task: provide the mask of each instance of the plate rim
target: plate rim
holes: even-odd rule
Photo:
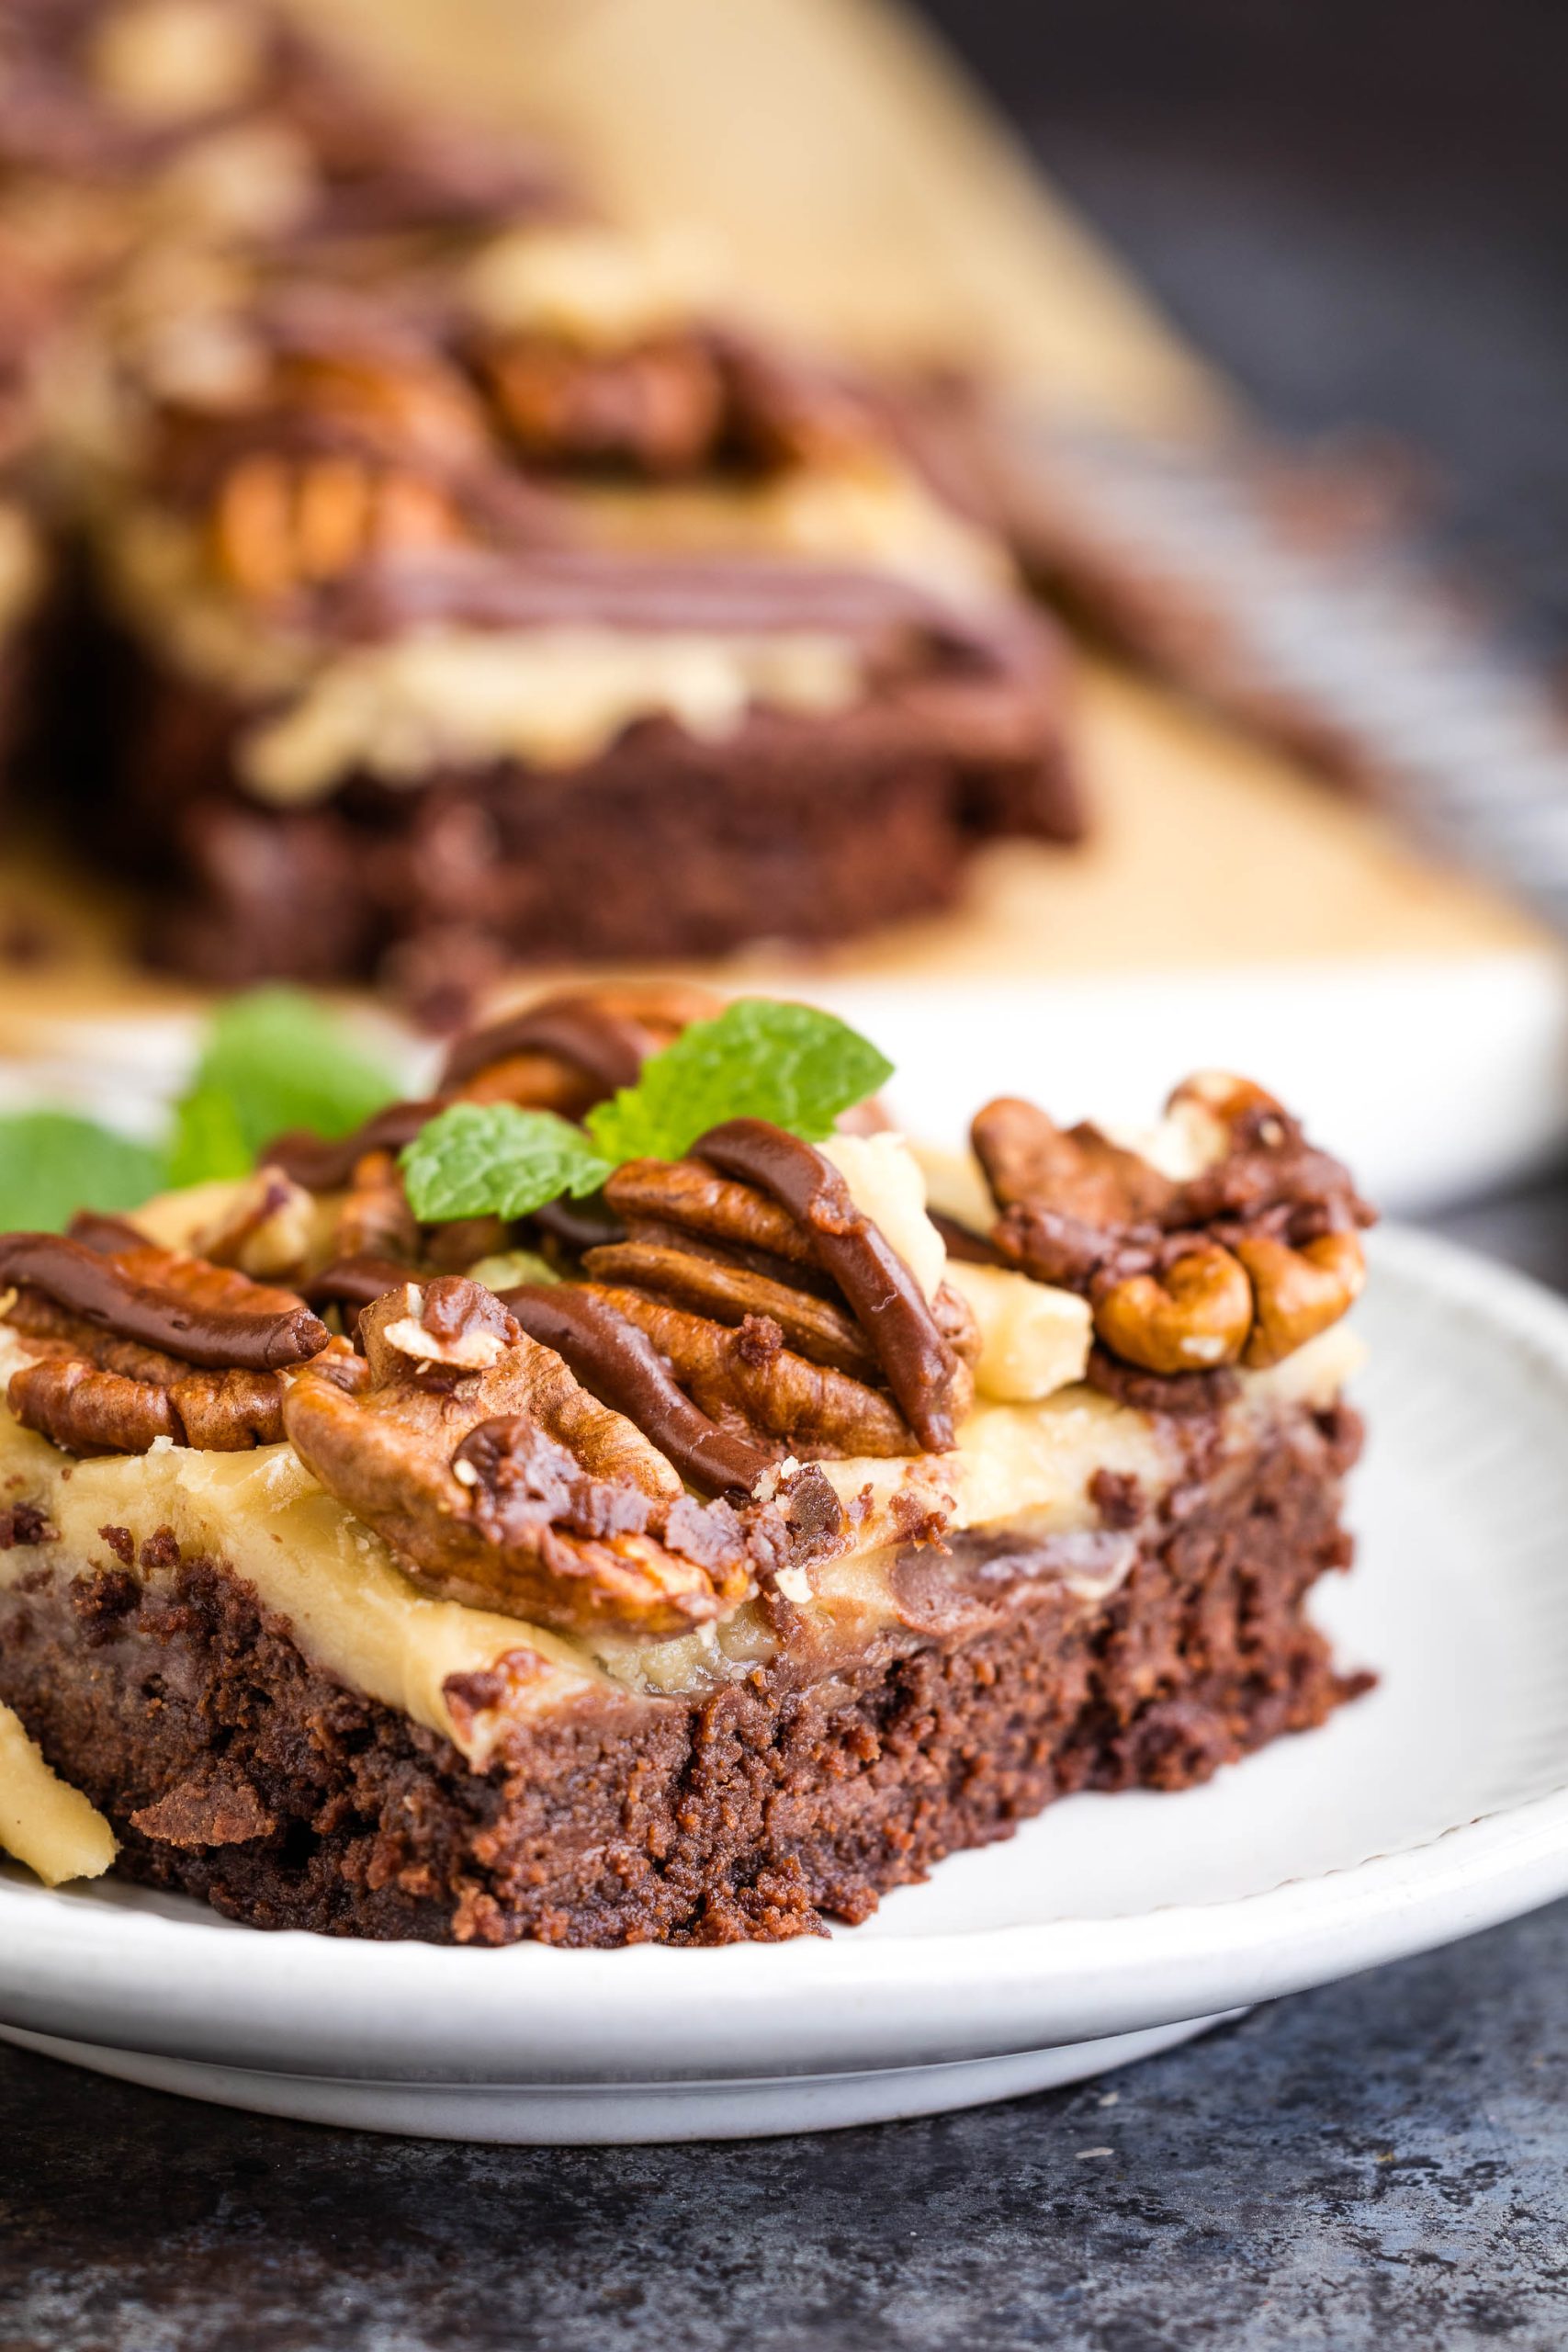
[[[206,1917],[173,1918],[136,1904],[98,1905],[19,1883],[0,1883],[0,2019],[58,2038],[264,2071],[383,2079],[538,2083],[694,2080],[945,2064],[1137,2030],[1299,1991],[1492,1926],[1568,1892],[1568,1751],[1561,1786],[1377,1856],[1245,1894],[1098,1919],[1079,1917],[860,1940],[852,1932],[780,1945],[570,1951],[528,1943],[496,1951],[251,1931]],[[1530,1278],[1437,1236],[1393,1226],[1374,1237],[1375,1261],[1391,1274],[1481,1317],[1508,1343],[1535,1351],[1568,1391],[1568,1304]]]

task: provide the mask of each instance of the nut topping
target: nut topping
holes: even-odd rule
[[[238,462],[220,483],[209,525],[212,562],[220,577],[243,596],[257,602],[274,601],[302,585],[332,581],[368,558],[454,543],[464,536],[463,523],[448,495],[438,486],[410,473],[378,469],[347,455],[296,461],[271,452],[259,452]]]
[[[382,1342],[419,1364],[437,1364],[467,1373],[491,1367],[520,1335],[519,1325],[493,1293],[461,1276],[443,1276],[423,1288],[405,1283],[400,1293],[400,1311],[392,1312],[400,1295],[388,1295],[389,1316],[380,1323]]]
[[[720,1001],[704,989],[680,982],[629,983],[557,992],[457,1040],[449,1052],[441,1077],[442,1090],[477,1100],[508,1100],[580,1118],[593,1103],[635,1082],[647,1057],[671,1043],[691,1022],[711,1018],[721,1009]]]
[[[958,1358],[940,1329],[911,1273],[874,1225],[857,1209],[839,1171],[814,1148],[760,1120],[743,1119],[728,1122],[699,1138],[694,1150],[726,1173],[751,1183],[785,1208],[798,1223],[818,1264],[839,1285],[880,1361],[885,1378],[923,1449],[947,1451],[954,1442],[953,1392],[959,1371]]]
[[[955,1418],[971,1393],[965,1357],[978,1348],[972,1317],[963,1300],[944,1285],[929,1303],[907,1263],[855,1204],[842,1176],[823,1153],[765,1123],[748,1119],[710,1131],[684,1161],[631,1161],[614,1173],[605,1187],[605,1203],[626,1221],[626,1236],[587,1250],[583,1269],[594,1292],[650,1340],[705,1417],[740,1424],[801,1455],[896,1455],[951,1446]]]
[[[1280,1362],[1342,1317],[1359,1295],[1365,1280],[1365,1260],[1359,1241],[1352,1232],[1336,1232],[1304,1243],[1299,1250],[1264,1235],[1236,1242],[1235,1254],[1250,1279],[1256,1305],[1256,1321],[1242,1360],[1251,1368],[1263,1368]]]
[[[1307,1144],[1299,1124],[1264,1089],[1227,1074],[1205,1073],[1174,1091],[1167,1113],[1182,1126],[1190,1173],[1171,1176],[1086,1125],[1064,1131],[1030,1104],[1004,1099],[987,1107],[975,1121],[974,1144],[1001,1213],[992,1238],[1002,1258],[1040,1281],[1071,1289],[1089,1299],[1101,1346],[1124,1363],[1163,1376],[1213,1372],[1238,1362],[1256,1370],[1280,1361],[1344,1315],[1359,1291],[1364,1263],[1355,1229],[1373,1220],[1341,1164]]]
[[[589,1391],[635,1422],[690,1484],[710,1493],[754,1492],[784,1452],[742,1430],[731,1430],[701,1410],[682,1390],[664,1358],[643,1331],[605,1297],[574,1283],[546,1286],[525,1285],[506,1293],[504,1301],[531,1338],[560,1355]]]
[[[583,1269],[597,1283],[631,1285],[730,1326],[739,1326],[749,1317],[767,1317],[778,1325],[786,1342],[816,1360],[863,1381],[878,1377],[878,1362],[852,1317],[825,1300],[747,1268],[666,1241],[631,1239],[588,1250]]]
[[[1095,1329],[1103,1344],[1122,1359],[1165,1374],[1215,1368],[1239,1360],[1254,1321],[1252,1285],[1236,1256],[1215,1244],[1198,1241],[1183,1249],[1161,1272],[1145,1272],[1111,1283],[1094,1298]]]
[[[298,1276],[314,1252],[320,1222],[313,1196],[281,1170],[264,1166],[238,1185],[219,1216],[190,1236],[191,1253],[218,1265],[233,1267],[259,1281]],[[76,1221],[72,1227],[73,1238],[85,1238]],[[130,1239],[141,1239],[131,1228]]]
[[[732,1413],[797,1454],[892,1456],[919,1450],[897,1407],[878,1390],[786,1349],[780,1327],[766,1317],[748,1317],[736,1330],[626,1288],[596,1286],[594,1294],[646,1334],[703,1411],[716,1421]]]
[[[0,1238],[0,1281],[38,1294],[96,1329],[178,1357],[186,1365],[266,1372],[300,1363],[328,1344],[329,1331],[296,1295],[252,1282],[240,1273],[145,1244],[107,1258],[66,1237],[18,1232]]]
[[[30,1342],[33,1360],[12,1374],[6,1399],[17,1420],[79,1453],[142,1453],[159,1437],[207,1450],[241,1451],[282,1438],[282,1369],[330,1347],[326,1329],[297,1296],[253,1282],[243,1275],[131,1238],[107,1250],[52,1236],[15,1235],[0,1238],[0,1276],[17,1284],[5,1320]],[[96,1245],[113,1245],[118,1237],[106,1220],[84,1222]]]
[[[649,1635],[671,1635],[724,1613],[744,1597],[751,1579],[743,1526],[727,1504],[694,1502],[669,1462],[630,1421],[589,1396],[559,1356],[520,1333],[487,1368],[431,1383],[393,1335],[407,1317],[409,1298],[395,1293],[367,1309],[361,1323],[370,1385],[352,1397],[310,1368],[291,1384],[284,1407],[288,1436],[328,1490],[385,1536],[415,1579],[443,1595],[575,1632],[611,1623]],[[455,1296],[439,1304],[436,1319],[470,1329],[476,1309]]]

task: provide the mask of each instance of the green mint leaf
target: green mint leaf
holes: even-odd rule
[[[244,1177],[254,1166],[256,1148],[249,1144],[231,1096],[212,1085],[199,1084],[185,1096],[175,1111],[169,1151],[169,1182],[175,1189],[213,1180]]]
[[[342,1024],[298,989],[271,986],[236,998],[218,1012],[191,1084],[176,1113],[175,1162],[180,1183],[243,1173],[267,1142],[289,1128],[304,1128],[330,1139],[349,1133],[400,1092],[395,1076],[353,1041]]]
[[[164,1187],[168,1179],[164,1156],[153,1148],[72,1114],[45,1110],[0,1116],[0,1228],[61,1230],[78,1208],[110,1212],[135,1207]]]
[[[589,1112],[585,1125],[595,1147],[615,1164],[637,1158],[679,1159],[707,1127],[738,1117],[761,1118],[815,1143],[829,1136],[840,1114],[878,1090],[892,1073],[892,1066],[875,1047],[831,1013],[802,1004],[753,998],[734,1000],[716,1019],[690,1025],[671,1046],[646,1062],[637,1083]]]
[[[457,1102],[434,1117],[400,1156],[409,1203],[420,1222],[439,1222],[493,1214],[511,1221],[566,1194],[577,1199],[602,1187],[613,1165],[599,1155],[580,1130],[553,1114],[506,1103]]]

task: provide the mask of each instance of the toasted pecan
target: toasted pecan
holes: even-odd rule
[[[778,1439],[798,1454],[895,1457],[919,1452],[919,1442],[895,1404],[879,1390],[787,1349],[778,1324],[764,1317],[750,1317],[735,1330],[628,1287],[592,1285],[593,1293],[645,1332],[701,1409],[715,1420],[738,1411],[750,1425]]]
[[[816,1261],[838,1284],[878,1359],[884,1377],[922,1447],[936,1452],[953,1445],[959,1363],[910,1271],[875,1226],[856,1207],[841,1175],[821,1153],[787,1132],[761,1120],[740,1119],[725,1123],[698,1138],[694,1150],[726,1174],[753,1185],[786,1210],[807,1242]]]
[[[223,1370],[275,1371],[302,1362],[325,1345],[331,1334],[297,1295],[254,1282],[241,1273],[145,1242],[109,1258],[63,1236],[25,1232],[0,1236],[0,1281],[37,1292],[98,1330],[169,1353],[189,1365]]]
[[[694,1503],[671,1464],[631,1422],[590,1396],[559,1356],[520,1333],[488,1365],[468,1372],[435,1363],[436,1379],[400,1344],[400,1328],[424,1317],[425,1295],[412,1284],[374,1303],[361,1323],[371,1383],[360,1396],[348,1396],[310,1368],[292,1382],[285,1404],[286,1429],[298,1452],[325,1487],[386,1538],[414,1578],[440,1594],[574,1632],[611,1623],[649,1635],[668,1636],[726,1613],[750,1588],[750,1568],[740,1524],[724,1505]]]
[[[0,1278],[17,1284],[5,1320],[32,1344],[33,1360],[12,1374],[6,1397],[16,1418],[72,1452],[142,1453],[159,1437],[209,1450],[239,1451],[282,1438],[282,1372],[329,1346],[327,1329],[298,1296],[204,1261],[164,1250],[97,1222],[83,1227],[97,1248],[84,1239],[24,1234],[0,1237]]]
[[[651,1293],[729,1326],[738,1326],[749,1316],[766,1316],[778,1324],[790,1345],[818,1362],[862,1380],[878,1377],[878,1361],[852,1317],[816,1295],[723,1259],[634,1234],[624,1242],[595,1246],[584,1254],[584,1272],[593,1281],[614,1286],[619,1284]]]
[[[1029,1103],[1005,1099],[986,1106],[974,1124],[974,1143],[1000,1212],[992,1239],[1000,1256],[1037,1279],[1069,1288],[1090,1299],[1100,1344],[1123,1362],[1166,1378],[1192,1378],[1240,1363],[1255,1370],[1281,1360],[1347,1312],[1360,1285],[1362,1261],[1354,1230],[1374,1219],[1341,1163],[1307,1143],[1299,1123],[1269,1094],[1249,1080],[1213,1072],[1186,1081],[1170,1096],[1167,1112],[1185,1125],[1184,1144],[1198,1147],[1194,1173],[1174,1178],[1087,1125],[1063,1131]]]

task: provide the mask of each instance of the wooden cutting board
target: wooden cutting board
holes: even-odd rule
[[[309,12],[432,97],[560,139],[619,216],[642,228],[715,224],[751,301],[794,325],[884,359],[964,358],[1053,411],[1167,435],[1209,436],[1237,413],[1236,401],[1040,178],[942,52],[889,0],[309,0]],[[1568,966],[1555,939],[1486,888],[1423,861],[1376,812],[1336,797],[1288,760],[1126,677],[1086,663],[1079,685],[1079,752],[1099,830],[1082,854],[1001,844],[979,859],[961,912],[888,932],[815,964],[759,948],[724,975],[836,989],[907,984],[916,998],[962,978],[1053,988],[1105,982],[1134,975],[1299,975],[1295,1020],[1310,1021],[1316,975],[1383,972],[1407,1005],[1409,975],[1438,969],[1450,992],[1506,967],[1534,1006],[1529,1069],[1547,1049],[1540,1024],[1557,1020],[1568,1064]],[[24,853],[0,862],[0,938],[20,916],[56,943],[48,959],[7,967],[0,980],[0,1052],[24,1053],[124,1015],[188,1012],[192,993],[137,973],[127,953],[127,909]],[[1556,1089],[1502,1146],[1510,1162],[1540,1148],[1568,1114]],[[1381,1051],[1399,1050],[1371,1019]]]

